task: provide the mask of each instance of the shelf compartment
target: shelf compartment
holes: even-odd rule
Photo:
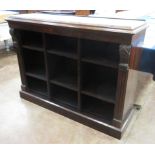
[[[55,54],[61,56],[67,57],[68,58],[77,59],[77,39],[76,39],[72,37],[61,36],[55,35],[47,35],[46,37],[47,51],[50,53]]]
[[[47,96],[47,83],[45,81],[37,79],[38,78],[34,78],[30,76],[26,76],[27,83],[27,87],[28,89],[36,94],[40,95],[41,96]]]
[[[87,62],[100,65],[106,66],[114,68],[118,68],[119,60],[119,45],[120,44],[97,41],[82,39],[81,42],[81,46],[82,60],[83,62]]]
[[[71,106],[71,108],[75,108],[76,110],[78,102],[77,96],[77,92],[76,91],[72,91],[63,87],[52,84],[51,85],[51,99],[55,100],[58,102],[56,103],[70,108]]]
[[[50,70],[49,69],[50,77],[50,82],[54,84],[58,84],[57,85],[65,87],[72,90],[77,90],[77,61],[70,59],[59,56],[53,55],[54,54],[49,54],[48,57],[49,66]]]
[[[99,99],[105,101],[115,104],[116,89],[117,79],[117,69],[109,68],[110,67],[105,67],[98,65],[91,64],[87,63],[83,63],[82,84],[82,93]]]
[[[44,80],[46,80],[45,71],[45,65],[44,58],[44,54],[36,51],[27,49],[23,49],[23,56],[25,68],[26,74],[30,76]]]
[[[100,121],[102,121],[106,123],[111,124],[113,119],[114,109],[114,105],[92,97],[86,95],[82,95],[82,113],[87,115],[87,116],[91,117]]]
[[[42,33],[32,31],[22,30],[21,31],[21,39],[23,47],[31,49],[36,49],[34,50],[42,51],[43,49],[43,38]]]

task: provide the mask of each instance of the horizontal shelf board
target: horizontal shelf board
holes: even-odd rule
[[[60,56],[62,56],[68,58],[75,59],[76,61],[77,57],[76,53],[73,52],[69,50],[68,51],[58,50],[54,49],[52,50],[47,50],[48,53],[54,54]]]
[[[44,52],[44,49],[42,47],[31,45],[22,45],[22,48],[33,50],[41,52]]]
[[[40,93],[41,97],[43,94],[43,96],[47,96],[47,89],[45,89],[42,87],[35,86],[37,87],[32,86],[34,87],[28,87],[28,89],[35,93],[39,95]]]
[[[106,101],[110,103],[115,104],[115,100],[107,97],[107,96],[104,95],[104,96],[96,94],[92,92],[88,91],[81,91],[83,95],[84,94],[92,97],[94,97],[103,101]]]
[[[63,100],[63,98],[57,97],[59,98],[55,97],[51,97],[51,100],[54,100],[56,104],[58,104],[62,106],[64,106],[68,108],[73,108],[75,111],[77,108],[77,102],[69,100],[68,98],[66,102],[66,100]]]
[[[47,80],[44,74],[39,74],[30,72],[26,72],[26,75],[32,77],[42,80],[46,81]]]
[[[64,73],[60,73],[62,74],[57,75],[53,78],[51,79],[51,83],[52,83],[65,87],[76,91],[77,89],[77,77],[70,74]]]
[[[48,97],[47,92],[39,92],[35,90],[31,89],[28,89],[28,92],[30,92],[35,95],[44,99],[47,99]]]
[[[30,66],[27,70],[26,68],[26,73],[25,71],[26,75],[32,76],[39,79],[43,80],[47,80],[46,79],[45,69],[41,66],[41,67],[36,66],[38,67],[33,66],[33,67],[30,68]]]
[[[115,102],[115,96],[116,90],[114,86],[103,83],[101,83],[97,85],[94,84],[93,86],[92,82],[89,86],[88,85],[86,89],[85,87],[82,91],[83,94],[91,96],[101,100],[109,102],[115,104],[116,100]]]
[[[77,91],[77,86],[71,83],[65,83],[56,79],[52,79],[51,81],[50,79],[50,83],[60,86],[62,86],[62,87],[70,89],[74,91]]]
[[[118,68],[118,64],[117,63],[106,59],[101,57],[95,57],[97,58],[93,57],[95,58],[91,57],[86,57],[88,58],[82,58],[82,62],[85,62],[94,64],[101,65],[114,68]]]

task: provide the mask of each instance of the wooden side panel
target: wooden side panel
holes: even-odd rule
[[[130,69],[129,68],[128,77],[126,91],[125,99],[124,104],[124,108],[122,118],[123,121],[127,118],[133,107],[133,104],[135,104],[136,96],[136,90],[138,82],[138,71],[137,71]]]
[[[131,50],[130,60],[129,65],[131,69],[138,70],[139,68],[140,63],[142,54],[142,48],[137,47],[133,47]]]
[[[129,66],[131,69],[138,70],[142,54],[142,49],[143,51],[142,47],[141,47],[144,41],[145,34],[146,30],[144,30],[139,33],[135,35],[133,35],[132,39],[132,43],[131,45],[132,47],[130,55]]]

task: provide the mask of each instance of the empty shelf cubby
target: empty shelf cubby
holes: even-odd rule
[[[70,58],[77,59],[77,39],[73,38],[74,37],[70,37],[55,35],[47,35],[46,37],[47,51],[50,53],[66,57]]]
[[[114,110],[114,106],[115,106],[114,104],[110,104],[104,101],[97,99],[96,98],[85,95],[82,95],[82,113],[83,113],[89,116],[98,120],[103,121],[109,124],[111,124],[113,118]]]
[[[46,74],[45,67],[44,54],[40,52],[32,50],[27,49],[23,49],[22,51],[23,53],[23,57],[25,69],[27,75],[31,76],[44,80],[46,80],[46,77],[45,72]]]
[[[51,66],[49,68],[50,80],[51,83],[59,85],[72,90],[77,90],[77,62],[75,60],[59,56],[53,55],[54,54],[49,54],[48,56],[48,60],[49,64],[47,65]]]
[[[117,80],[117,73],[118,73],[117,69],[109,68],[110,67],[105,67],[98,65],[91,64],[87,63],[83,63],[82,66],[83,67],[82,72],[82,93],[87,95],[95,97],[104,101],[110,102],[111,103],[115,103],[116,90]]]
[[[33,49],[41,51],[43,51],[43,38],[42,33],[31,31],[22,30],[20,34],[21,36],[21,38],[22,46],[26,48]]]
[[[47,85],[46,81],[45,81],[38,79],[35,78],[30,76],[26,76],[27,85],[27,89],[31,91],[37,95],[42,96],[47,96]]]
[[[95,63],[93,64],[98,64],[111,67],[116,68],[118,67],[119,59],[119,44],[114,43],[110,43],[101,41],[97,41],[91,40],[82,39],[81,42],[82,61],[86,62]]]
[[[73,91],[69,89],[59,86],[55,85],[56,84],[51,84],[51,99],[56,101],[56,103],[61,105],[64,106],[71,108],[77,108],[78,102],[77,96],[78,96],[76,91]]]

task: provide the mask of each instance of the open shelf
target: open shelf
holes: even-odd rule
[[[82,86],[82,93],[99,99],[105,101],[116,104],[115,103],[116,90],[117,78],[117,69],[115,69],[107,67],[103,67],[103,66],[86,63],[83,63],[83,67]]]
[[[114,105],[112,104],[110,104],[98,99],[85,95],[82,95],[82,113],[86,114],[87,115],[100,121],[103,121],[109,124],[111,124],[113,118],[114,110]]]
[[[31,31],[22,30],[20,34],[21,34],[21,37],[22,45],[25,49],[26,48],[39,51],[43,51],[43,40],[42,33]]]
[[[44,58],[44,54],[33,50],[23,49],[23,56],[25,68],[26,73],[25,74],[39,79],[46,80],[45,71],[45,65]]]
[[[115,43],[110,43],[98,41],[89,40],[83,39],[82,41],[81,39],[81,44],[82,60],[83,62],[87,62],[100,65],[106,66],[114,68],[118,68],[119,58],[119,45]]]
[[[43,96],[47,96],[47,85],[46,81],[41,80],[28,76],[26,76],[27,83],[27,87],[28,89],[36,94]]]
[[[61,105],[73,108],[77,108],[78,101],[77,98],[77,92],[75,91],[70,90],[63,87],[52,84],[51,85],[51,97],[52,99],[57,101],[56,103],[60,104]]]
[[[70,37],[61,36],[55,35],[47,35],[46,37],[47,51],[50,53],[55,54],[61,56],[67,57],[68,58],[77,59],[77,39]]]
[[[73,90],[77,90],[77,62],[74,60],[59,56],[53,55],[54,54],[49,54],[48,56],[48,60],[50,68],[49,72],[50,74],[50,82],[57,85],[62,86],[69,89]]]
[[[23,48],[37,51],[42,52],[44,52],[44,49],[42,48],[29,45],[22,45]]]

